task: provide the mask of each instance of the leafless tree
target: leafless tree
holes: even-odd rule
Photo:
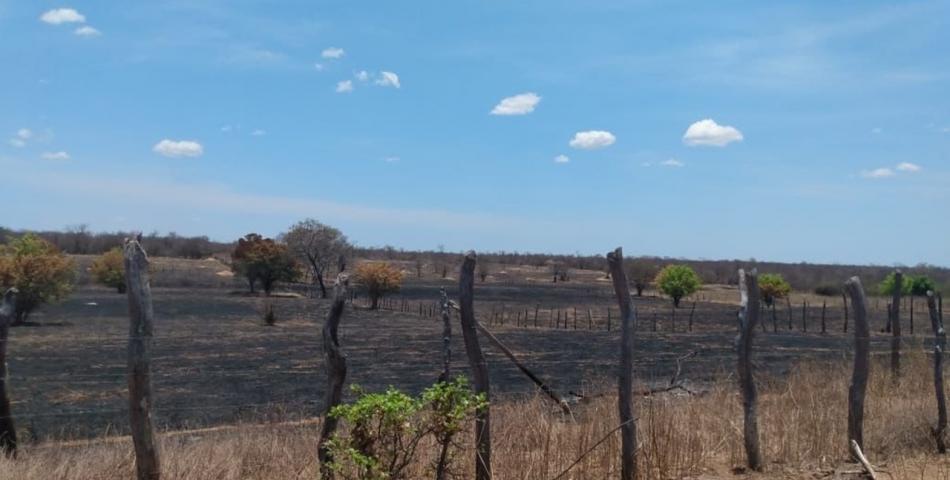
[[[328,294],[324,279],[332,266],[337,266],[341,272],[345,267],[347,258],[350,254],[352,247],[347,238],[337,229],[313,219],[306,219],[292,226],[288,231],[281,235],[281,240],[287,244],[293,254],[309,268],[311,276],[320,289],[322,298],[327,298]]]

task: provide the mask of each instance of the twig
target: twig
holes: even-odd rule
[[[623,423],[614,428],[599,440],[579,457],[569,466],[563,471],[551,480],[558,480],[568,473],[572,468],[578,464],[589,454],[593,451],[601,444],[607,440],[610,436],[628,424],[636,421],[638,418],[633,418]]]
[[[856,441],[852,439],[850,442],[852,452],[859,462],[860,462],[868,476],[873,480],[877,479],[875,472],[872,466],[867,459],[863,453],[860,447]]]

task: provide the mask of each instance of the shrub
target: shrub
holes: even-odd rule
[[[355,274],[355,280],[366,289],[371,301],[371,309],[377,309],[379,300],[386,294],[398,291],[401,285],[402,279],[402,274],[400,270],[388,263],[382,262],[371,262],[358,265]]]
[[[287,246],[270,239],[252,233],[239,240],[237,245],[232,255],[232,270],[246,278],[251,292],[255,292],[255,283],[260,282],[265,294],[269,296],[277,282],[297,280],[300,273],[298,267]]]
[[[342,420],[349,429],[334,436],[328,444],[333,458],[332,471],[346,479],[396,480],[409,478],[408,466],[416,462],[419,446],[427,437],[433,437],[443,448],[437,461],[437,468],[443,471],[452,465],[452,457],[448,449],[452,444],[452,437],[466,426],[466,421],[476,410],[488,406],[483,395],[473,395],[464,378],[460,377],[452,382],[435,384],[416,398],[390,387],[384,393],[364,393],[356,386],[353,390],[361,396],[353,403],[334,407],[329,414]]]
[[[842,288],[838,286],[832,285],[820,285],[815,287],[813,291],[816,295],[825,296],[840,296],[843,292]]]
[[[895,288],[895,276],[894,272],[890,272],[878,286],[879,295],[893,295]],[[909,275],[904,275],[901,286],[901,294],[904,295],[910,294],[911,291],[912,279]]]
[[[641,296],[644,289],[649,286],[650,282],[656,277],[659,267],[654,263],[648,260],[642,259],[634,259],[627,263],[627,272],[628,281],[632,283],[637,293],[637,296]]]
[[[126,283],[124,265],[124,255],[121,247],[116,247],[97,258],[92,264],[90,270],[96,282],[111,288],[115,288],[119,294],[125,293],[126,287]]]
[[[668,265],[659,272],[656,277],[655,282],[661,291],[672,298],[675,307],[678,307],[682,298],[691,294],[697,291],[701,285],[701,280],[694,270],[688,266],[684,265]]]
[[[63,299],[71,292],[75,278],[75,269],[74,262],[50,243],[33,234],[26,234],[18,238],[13,239],[6,245],[0,247],[0,285],[4,290],[11,287],[18,288],[14,325],[22,325],[33,311],[41,305]]]
[[[771,306],[775,300],[784,298],[791,292],[791,286],[785,281],[781,275],[767,273],[759,276],[758,280],[758,284],[760,291],[760,296],[766,305]]]
[[[926,276],[921,275],[912,277],[910,283],[910,294],[916,296],[926,296],[928,291],[937,291],[935,282]],[[907,282],[906,278],[904,282]]]

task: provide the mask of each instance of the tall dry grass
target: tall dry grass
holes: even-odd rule
[[[827,363],[804,362],[785,378],[761,379],[760,429],[767,470],[755,478],[809,478],[857,468],[847,464],[846,440],[847,390],[851,364],[843,360]],[[498,479],[544,480],[553,478],[604,437],[608,438],[573,467],[564,479],[616,478],[619,467],[619,435],[607,434],[617,426],[617,414],[612,394],[577,405],[575,419],[564,418],[543,397],[504,401],[493,406],[494,470]],[[726,373],[703,394],[695,396],[661,395],[637,398],[640,478],[659,479],[692,477],[729,478],[743,462],[740,402],[734,380]],[[318,421],[292,424],[252,425],[165,434],[161,439],[163,469],[167,479],[253,479],[284,480],[317,477],[316,448]],[[919,346],[904,356],[903,378],[894,382],[883,362],[874,362],[868,396],[865,429],[867,457],[896,479],[950,479],[950,461],[937,455],[930,431],[936,415],[930,356]],[[89,442],[27,445],[16,460],[0,459],[0,479],[35,480],[64,479],[91,480],[133,477],[132,447],[126,437]],[[467,479],[473,462],[468,434],[455,467]],[[432,478],[429,464],[436,451],[430,447],[415,467],[412,478]]]

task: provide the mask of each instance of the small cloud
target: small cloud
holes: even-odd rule
[[[341,48],[334,47],[330,47],[323,50],[321,54],[322,58],[331,59],[337,59],[341,58],[345,55],[345,51]]]
[[[875,127],[871,129],[871,133],[876,134],[881,134],[883,131],[884,130],[880,127]]]
[[[25,146],[26,146],[26,142],[24,140],[17,138],[12,138],[7,142],[12,146],[17,148],[21,148]]]
[[[652,162],[647,161],[640,163],[641,167],[649,168],[653,165]]]
[[[943,133],[950,133],[950,127],[945,127],[939,130]]]
[[[234,128],[230,125],[225,125],[221,127],[220,126],[220,131],[226,133],[230,133],[233,129]]]
[[[85,17],[74,9],[70,8],[51,9],[40,16],[40,20],[51,25],[57,25],[65,23],[81,23],[85,22]]]
[[[369,73],[365,70],[361,70],[361,71],[355,73],[354,75],[356,79],[362,82],[364,82],[368,81],[370,77]]]
[[[375,83],[380,86],[387,87],[391,86],[397,88],[397,89],[401,87],[399,78],[397,74],[392,72],[386,71],[382,71],[379,76]]]
[[[524,93],[504,98],[489,112],[493,115],[524,115],[533,112],[535,108],[542,98],[533,92]]]
[[[889,168],[878,168],[873,170],[867,171],[862,171],[861,174],[862,177],[872,179],[879,179],[891,177],[894,175],[894,171]]]
[[[902,162],[897,165],[896,168],[898,171],[907,172],[919,172],[922,168],[918,165],[913,163],[907,162]]]
[[[325,67],[322,63],[315,63],[313,66],[313,68],[317,71],[323,71]]]
[[[16,132],[16,136],[21,139],[23,140],[27,140],[33,137],[33,132],[29,129],[25,128],[21,128]]]
[[[97,29],[88,25],[84,25],[74,30],[74,34],[78,36],[87,37],[91,37],[100,36],[101,32]]]
[[[660,162],[661,167],[662,166],[671,167],[675,167],[677,168],[682,167],[686,164],[676,159],[672,158]]]
[[[266,135],[267,132],[264,130],[260,129],[256,129],[251,132],[252,137],[253,136],[262,136]]]
[[[554,158],[554,162],[558,164],[564,164],[569,163],[570,159],[567,155],[560,154],[555,157]]]
[[[351,80],[345,80],[337,83],[336,90],[337,93],[349,93],[353,91],[353,84]]]
[[[195,141],[185,140],[178,141],[167,139],[163,139],[153,147],[153,151],[167,157],[177,158],[180,157],[196,157],[203,155],[203,148],[201,144]]]
[[[41,158],[45,160],[55,160],[57,161],[68,160],[71,158],[67,152],[63,151],[57,152],[47,152],[42,154]]]
[[[396,156],[389,156],[384,158],[384,161],[388,163],[395,163],[400,161],[400,157]]]
[[[613,144],[616,139],[614,135],[607,131],[592,130],[588,131],[577,132],[569,143],[570,146],[577,149],[588,149],[588,150],[604,148]]]
[[[731,126],[725,126],[717,124],[713,119],[704,119],[691,124],[683,136],[683,142],[689,146],[712,146],[723,147],[733,142],[742,141],[744,137],[739,130]]]

